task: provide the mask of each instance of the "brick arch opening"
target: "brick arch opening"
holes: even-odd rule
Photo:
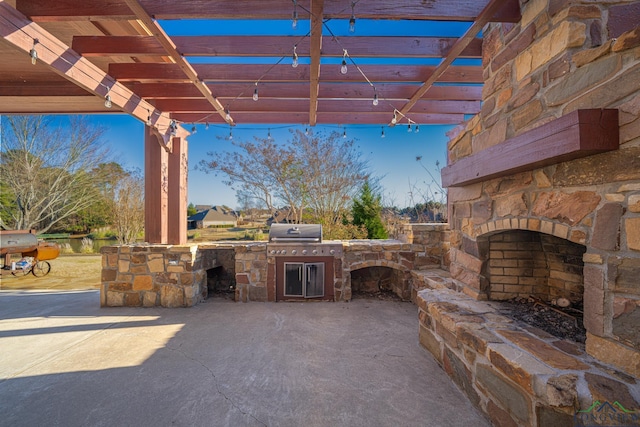
[[[403,300],[410,300],[411,296],[411,274],[409,270],[401,265],[391,262],[377,264],[372,266],[368,263],[355,264],[350,266],[350,280],[352,296],[354,298],[364,295],[382,295],[386,293],[392,293]]]
[[[481,258],[484,260],[482,274],[487,280],[487,297],[491,300],[507,300],[515,298],[533,296],[547,302],[565,298],[574,304],[582,304],[584,292],[583,256],[587,248],[583,245],[545,233],[527,230],[514,229],[488,234],[477,240]]]

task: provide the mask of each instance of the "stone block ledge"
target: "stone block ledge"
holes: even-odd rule
[[[447,276],[446,272],[445,271],[412,272],[419,314],[419,340],[421,345],[431,353],[456,384],[465,392],[472,402],[497,425],[520,425],[533,426],[556,425],[573,425],[573,417],[577,410],[586,410],[595,401],[619,402],[626,408],[640,408],[640,379],[599,362],[587,354],[583,345],[554,337],[537,328],[515,322],[501,313],[499,302],[480,301],[455,290],[456,281]]]

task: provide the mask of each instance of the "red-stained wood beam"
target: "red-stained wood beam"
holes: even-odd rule
[[[233,113],[237,123],[242,124],[308,124],[308,112],[290,112],[285,115],[281,112],[244,112],[238,111]],[[379,125],[386,122],[389,116],[389,112],[382,112],[370,113],[360,112],[350,113],[347,118],[344,113],[318,112],[317,120],[317,124],[334,124],[339,123],[358,124]],[[432,124],[450,124],[454,125],[462,123],[465,119],[465,115],[459,114],[415,114],[411,113],[411,118],[413,122],[421,125]],[[204,123],[217,124],[223,124],[222,120],[217,115],[213,116],[209,114],[199,113],[176,113],[172,116],[180,122],[206,124]]]
[[[35,47],[38,54],[38,61],[42,64],[46,64],[49,69],[87,91],[103,99],[109,94],[113,106],[145,122],[152,111],[152,124],[165,139],[165,148],[169,148],[168,141],[170,118],[162,112],[157,110],[122,84],[73,50],[40,26],[27,18],[2,0],[0,4],[0,33],[6,43],[23,52],[25,56],[25,61],[29,61],[29,53],[34,44],[34,40],[39,40]],[[110,111],[105,107],[104,112]]]
[[[595,109],[591,110],[577,110],[553,121],[498,144],[458,160],[442,170],[442,187],[463,186],[490,179],[530,170],[603,152],[618,149],[619,140],[618,110],[611,109],[605,110]]]
[[[152,34],[162,46],[170,57],[194,85],[210,103],[212,106],[228,124],[233,124],[233,119],[224,108],[220,102],[214,97],[209,88],[202,80],[191,65],[180,53],[173,42],[156,21],[148,13],[138,0],[124,0],[129,8],[131,9],[136,17]]]
[[[311,15],[310,19],[311,23],[310,50],[309,83],[310,83],[309,94],[309,126],[315,126],[317,121],[317,113],[320,75],[320,59],[322,47],[322,40],[324,0],[311,0]]]
[[[274,66],[267,64],[193,64],[194,69],[203,81],[224,83],[235,82],[254,83],[259,80],[263,82],[310,82],[310,66],[301,64],[296,68],[283,64]],[[189,81],[175,64],[147,63],[114,63],[109,65],[109,73],[121,81],[144,81],[173,80],[173,83]],[[368,78],[377,85],[384,82],[395,83],[422,83],[429,78],[436,70],[436,66],[402,65],[362,65],[360,67]],[[439,82],[456,83],[483,83],[481,66],[453,66],[440,75]],[[340,74],[340,64],[323,66],[320,73],[320,81],[341,83],[348,82],[367,82],[359,72],[350,72],[346,75]]]
[[[201,1],[141,0],[141,3],[155,19],[186,19],[190,18],[207,19],[290,19],[292,10],[291,2],[259,0],[208,0],[205,4]],[[355,12],[357,19],[394,19],[471,21],[478,16],[486,4],[487,0],[430,0],[429,2],[409,0],[395,1],[391,3],[387,0],[370,0],[356,4]],[[82,0],[16,0],[17,8],[36,21],[56,21],[112,19],[131,20],[136,18],[121,0],[90,1]],[[344,0],[326,0],[324,18],[349,19],[352,10]],[[519,0],[510,0],[492,17],[495,22],[518,22],[520,17]],[[308,19],[309,15],[304,10],[311,10],[310,0],[298,0],[299,19]]]
[[[181,99],[202,99],[201,93],[193,85],[185,83],[148,83],[126,82],[126,86],[139,95],[147,99],[167,99],[172,98]],[[361,83],[323,83],[320,87],[318,99],[337,99],[370,98],[371,94],[371,87],[367,82]],[[258,86],[260,99],[278,98],[301,99],[308,99],[310,85],[306,82],[292,83],[285,83],[261,82]],[[421,99],[446,100],[480,101],[482,97],[482,86],[456,86],[432,86]],[[220,100],[244,99],[251,98],[255,87],[254,83],[209,83],[210,87],[218,96]],[[415,92],[418,86],[409,84],[386,84],[382,83],[375,86],[381,100],[400,101],[409,99]]]
[[[271,111],[286,112],[304,111],[309,103],[303,99],[267,99],[261,98],[257,103],[250,98],[232,100],[229,107],[235,112],[267,112]],[[418,113],[470,114],[477,114],[480,110],[480,101],[421,100],[415,106],[413,112]],[[384,106],[384,102],[379,107],[373,106],[370,98],[361,98],[359,99],[337,100],[327,100],[319,99],[317,108],[319,112],[341,112],[347,115],[352,112],[379,112]],[[157,108],[171,112],[201,112],[214,113],[210,105],[203,99],[199,100],[193,99],[161,99],[154,102]]]
[[[497,13],[501,8],[508,4],[509,0],[490,0],[485,7],[462,37],[456,42],[447,55],[429,77],[404,106],[399,110],[401,115],[405,115],[409,113],[418,100],[425,94],[434,83],[440,80],[451,66],[453,62],[470,43],[474,40],[476,36],[481,30]]]
[[[76,85],[71,82],[56,83],[40,82],[28,82],[21,84],[15,82],[7,83],[0,82],[0,95],[5,96],[32,97],[52,97],[56,96],[81,97],[95,97],[85,89]]]
[[[301,56],[310,56],[310,38],[295,36],[173,36],[171,37],[181,55],[190,56],[261,57],[275,57],[290,56],[294,45],[297,45],[297,53]],[[322,57],[342,57],[343,47],[347,49],[350,55],[356,57],[416,57],[429,58],[445,56],[458,38],[434,37],[384,37],[380,36],[366,37],[352,36],[354,37],[327,38],[322,48]],[[153,36],[74,36],[72,48],[85,56],[119,55],[124,56],[155,56],[167,54],[161,44]],[[480,58],[482,53],[482,39],[476,38],[462,51],[460,58]]]

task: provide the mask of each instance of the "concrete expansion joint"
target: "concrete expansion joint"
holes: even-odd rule
[[[218,380],[213,370],[199,360],[195,358],[190,356],[179,348],[175,347],[167,346],[165,348],[179,354],[183,357],[199,365],[208,371],[214,382],[217,393],[223,397],[231,406],[242,414],[248,416],[252,418],[257,422],[266,427],[267,427],[267,424],[257,418],[253,415],[245,411],[241,408],[230,398],[220,389]]]

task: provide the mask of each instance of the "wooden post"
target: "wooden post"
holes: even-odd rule
[[[183,244],[187,243],[187,215],[188,193],[188,141],[183,137],[174,137],[172,143],[172,152],[169,156],[168,205],[168,244]]]
[[[168,243],[168,153],[163,147],[155,134],[151,132],[149,127],[145,127],[145,237],[145,241],[149,243],[165,244]]]

